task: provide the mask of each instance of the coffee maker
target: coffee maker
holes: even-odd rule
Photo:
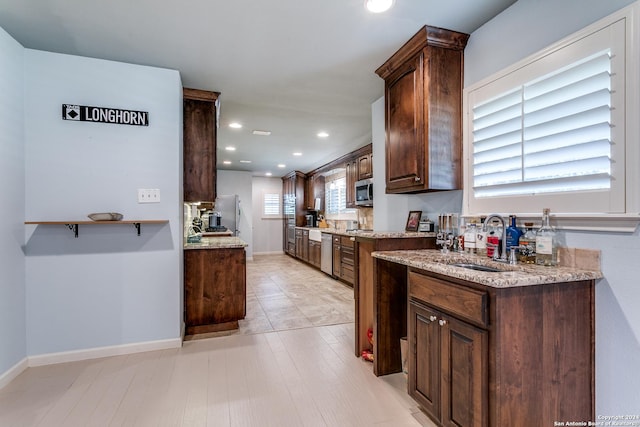
[[[318,212],[314,210],[309,210],[307,215],[305,215],[306,221],[306,226],[309,227],[317,227],[318,225]]]

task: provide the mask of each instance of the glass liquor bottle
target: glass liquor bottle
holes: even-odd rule
[[[557,265],[557,238],[555,230],[550,224],[549,214],[550,210],[549,208],[543,208],[542,224],[536,233],[536,265],[553,266]]]
[[[520,262],[528,264],[533,264],[536,262],[535,249],[536,234],[533,230],[533,222],[525,222],[524,224],[526,229],[525,233],[519,238],[519,244],[520,248],[518,252],[518,258]]]
[[[519,239],[522,234],[522,232],[517,228],[516,223],[516,215],[509,215],[509,225],[506,230],[506,247],[508,253],[510,246],[518,246],[519,242]]]

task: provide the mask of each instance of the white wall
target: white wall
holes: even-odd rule
[[[253,254],[283,253],[282,243],[283,237],[283,219],[266,219],[262,218],[263,193],[275,193],[282,194],[282,182],[281,178],[254,177],[252,179],[253,207],[253,216],[252,220],[253,236]]]
[[[254,249],[252,223],[253,219],[252,180],[251,172],[217,170],[217,195],[228,195],[237,194],[239,197],[241,214],[240,216],[239,233],[238,237],[248,244],[246,248],[246,255],[248,260],[252,260]]]
[[[24,238],[25,196],[24,157],[23,90],[23,48],[4,31],[0,27],[0,98],[0,219],[0,279],[0,388],[2,384],[3,374],[26,357],[26,313],[25,290],[25,261],[23,252]]]
[[[638,391],[640,387],[640,313],[637,306],[640,301],[640,290],[638,286],[640,274],[640,238],[638,230],[631,234],[564,232],[567,246],[598,249],[602,250],[602,267],[605,278],[597,283],[596,290],[596,408],[599,415],[637,414],[639,409]],[[470,85],[497,71],[631,3],[631,0],[612,0],[604,2],[599,0],[520,0],[506,11],[472,34],[465,53],[465,85]]]
[[[66,227],[58,225],[28,226],[26,247],[27,351],[30,356],[108,346],[178,339],[181,333],[182,311],[181,154],[182,150],[181,85],[179,73],[174,71],[25,49],[25,74],[26,219],[34,221],[51,220],[83,220],[90,212],[121,211],[126,219],[167,219],[171,223],[164,225],[142,225],[142,236],[137,236],[132,225],[102,226],[81,226],[77,240]],[[61,107],[65,103],[149,111],[150,126],[145,127],[61,120]],[[157,188],[161,190],[161,203],[137,204],[137,188]]]

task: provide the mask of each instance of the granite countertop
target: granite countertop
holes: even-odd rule
[[[232,236],[222,236],[218,237],[203,237],[200,243],[184,243],[184,250],[205,249],[222,249],[243,248],[249,245],[239,238]]]
[[[595,280],[604,277],[600,270],[590,270],[567,267],[549,267],[520,263],[513,265],[493,261],[486,257],[454,253],[443,254],[438,250],[400,250],[398,251],[381,251],[372,253],[373,257],[419,269],[444,275],[496,288],[501,288],[587,280]],[[501,272],[486,272],[450,265],[454,263],[472,263],[497,268]]]

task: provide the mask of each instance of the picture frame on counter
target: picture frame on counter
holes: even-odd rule
[[[421,219],[422,211],[410,211],[408,215],[407,222],[406,221],[405,231],[410,232],[415,232],[418,230],[420,219]]]

